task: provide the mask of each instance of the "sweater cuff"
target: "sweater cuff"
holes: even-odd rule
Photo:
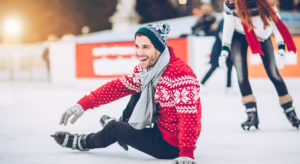
[[[81,105],[84,110],[85,111],[89,109],[92,109],[93,107],[92,102],[91,104],[90,100],[88,96],[84,96],[84,97],[80,99],[77,103]]]
[[[180,151],[179,156],[182,157],[189,157],[194,159],[194,148],[180,148]]]
[[[282,49],[285,50],[285,44],[283,43],[277,43],[278,45],[278,50]]]
[[[226,45],[222,45],[221,50],[223,51],[227,51],[229,54],[230,50],[229,47]]]

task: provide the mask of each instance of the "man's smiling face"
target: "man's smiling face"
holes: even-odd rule
[[[136,35],[135,42],[135,50],[136,56],[137,56],[143,69],[153,67],[156,62],[158,59],[161,53],[156,49],[149,38],[144,35]]]

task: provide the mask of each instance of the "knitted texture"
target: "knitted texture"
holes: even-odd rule
[[[172,48],[169,48],[171,56],[170,62],[163,74],[157,85],[154,97],[154,101],[159,104],[159,109],[158,126],[164,139],[170,144],[180,148],[180,156],[186,156],[194,158],[194,154],[193,153],[196,147],[196,142],[199,136],[201,129],[201,107],[199,94],[200,86],[197,78],[190,67],[181,60],[175,56]],[[109,82],[82,98],[78,102],[85,110],[94,108],[121,98],[125,96],[139,92],[142,90],[141,84],[141,80],[136,74],[142,71],[141,66],[136,66],[133,73],[126,75],[123,77]]]
[[[227,31],[223,33],[223,44],[231,46],[231,41],[234,31],[239,32],[237,33],[245,34],[243,26],[241,21],[237,15],[235,7],[233,2],[228,1],[224,1],[224,24],[223,31]],[[274,22],[272,20],[267,28],[264,28],[262,20],[258,14],[258,8],[252,4],[252,0],[250,4],[247,3],[247,7],[251,9],[251,15],[252,15],[251,19],[254,26],[254,31],[257,37],[257,38],[260,42],[264,42],[266,40],[274,33],[275,38],[276,40],[276,44],[281,43],[284,41]]]
[[[260,53],[258,54],[264,55],[263,51],[261,50],[261,46],[259,41],[263,42],[271,36],[272,32],[274,32],[275,38],[278,45],[286,44],[288,48],[288,51],[296,52],[296,47],[291,35],[289,31],[280,18],[277,16],[278,22],[270,21],[271,26],[267,27],[266,30],[263,26],[263,23],[261,19],[258,15],[258,9],[254,0],[247,0],[247,7],[251,13],[252,17],[252,22],[255,28],[255,29],[248,32],[248,27],[240,21],[237,15],[234,5],[233,1],[224,1],[224,16],[225,20],[224,27],[224,31],[228,31],[223,33],[223,38],[225,38],[223,41],[223,45],[231,45],[231,40],[233,33],[232,27],[238,32],[245,34],[248,43],[251,49],[253,54]]]
[[[169,24],[163,23],[158,23],[156,24],[149,24],[144,27],[139,28],[136,33],[137,34],[139,33],[144,35],[148,37],[151,41],[152,43],[155,47],[157,49],[161,52],[163,52],[166,46],[167,38],[167,36],[168,32],[169,34],[170,28]]]

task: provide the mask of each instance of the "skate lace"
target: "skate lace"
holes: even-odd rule
[[[256,107],[251,107],[253,108],[246,108],[245,111],[247,113],[252,112],[256,112],[257,111]]]
[[[288,114],[290,112],[294,111],[296,109],[293,107],[291,107],[289,108],[285,110],[284,109],[284,113]]]
[[[67,133],[66,132],[65,136],[62,146],[65,147],[66,147],[69,139],[69,134]]]

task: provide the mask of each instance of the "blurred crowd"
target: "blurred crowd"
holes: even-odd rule
[[[280,4],[280,9],[284,11],[287,11],[300,12],[300,0],[279,0]]]

